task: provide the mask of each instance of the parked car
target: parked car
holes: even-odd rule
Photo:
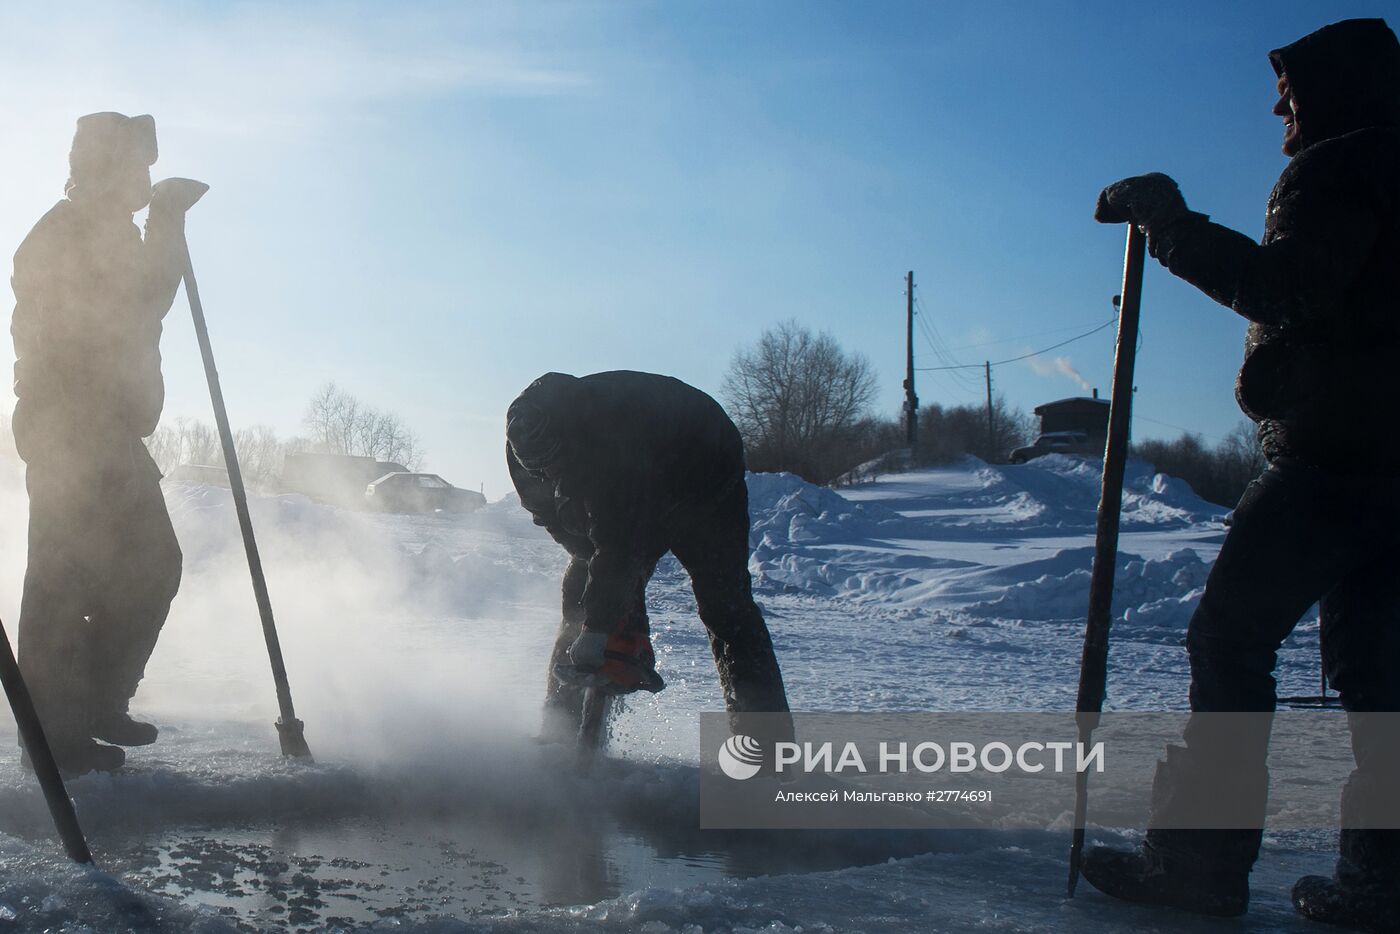
[[[1090,456],[1102,456],[1103,452],[1101,444],[1095,445],[1087,432],[1071,431],[1058,431],[1041,434],[1032,445],[1026,446],[1013,450],[1008,457],[1013,464],[1022,464],[1034,458],[1049,454],[1070,454]]]
[[[481,493],[457,488],[435,474],[403,472],[391,472],[368,484],[364,494],[367,507],[377,511],[401,513],[429,513],[433,512],[462,513],[471,512],[485,505],[486,499]]]
[[[278,486],[280,492],[306,495],[315,501],[350,508],[365,508],[365,485],[390,473],[408,472],[408,467],[391,461],[381,461],[372,457],[310,452],[287,454]]]

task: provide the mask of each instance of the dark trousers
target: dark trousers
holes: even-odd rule
[[[1327,676],[1349,712],[1400,711],[1400,478],[1338,476],[1288,462],[1270,466],[1244,493],[1186,636],[1191,668],[1190,700],[1192,712],[1273,712],[1276,704],[1274,671],[1279,648],[1311,605],[1322,600],[1321,632]],[[1185,732],[1185,749],[1173,748],[1159,768],[1154,794],[1154,813],[1168,812],[1174,799],[1190,794],[1224,795],[1243,817],[1262,822],[1267,794],[1268,717],[1253,731],[1222,727],[1207,718],[1192,718]],[[1251,831],[1153,831],[1148,840],[1168,854],[1178,853],[1192,863],[1230,871],[1248,868],[1257,856],[1261,832]],[[1352,718],[1352,741],[1356,764],[1342,798],[1344,822],[1365,787],[1400,787],[1392,744],[1368,736],[1365,718]],[[1370,862],[1369,871],[1394,873],[1397,831],[1349,830],[1342,833],[1343,869],[1350,853]]]
[[[30,461],[26,478],[30,501],[28,556],[19,624],[19,661],[46,732],[55,746],[88,740],[95,720],[125,711],[138,686],[180,583],[182,558],[159,485],[160,474],[142,443],[137,440],[115,445],[95,460]]]
[[[717,500],[686,506],[638,530],[631,560],[628,565],[632,596],[626,625],[643,632],[650,632],[644,592],[658,562],[669,549],[689,573],[701,621],[705,624],[727,707],[730,712],[785,712],[789,710],[782,678],[766,623],[752,595],[749,561],[747,488],[741,477]],[[567,652],[584,624],[583,594],[588,580],[591,546],[583,538],[560,536],[572,556],[563,581],[563,618],[549,666],[568,661]],[[562,715],[559,726],[577,728],[582,702],[582,692],[559,684],[550,676],[546,699],[547,719],[551,713]]]

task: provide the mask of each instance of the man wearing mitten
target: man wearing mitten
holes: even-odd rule
[[[1275,709],[1275,653],[1308,608],[1326,596],[1322,624],[1326,671],[1349,714],[1400,709],[1400,435],[1376,420],[1400,401],[1394,366],[1400,351],[1400,45],[1383,20],[1337,22],[1270,54],[1280,96],[1272,111],[1284,121],[1283,153],[1291,158],[1268,200],[1264,238],[1257,243],[1190,210],[1173,181],[1161,173],[1126,179],[1103,189],[1095,218],[1106,223],[1133,223],[1146,230],[1149,252],[1172,272],[1250,321],[1237,395],[1240,406],[1257,424],[1269,467],[1245,492],[1188,631],[1192,712],[1259,712],[1258,729],[1228,728],[1209,716],[1192,716],[1183,745],[1170,747],[1154,781],[1152,828],[1136,852],[1099,847],[1086,854],[1082,872],[1095,887],[1118,897],[1218,915],[1241,914],[1248,905],[1248,875],[1258,853],[1267,787],[1268,715]],[[1296,909],[1317,920],[1377,931],[1400,915],[1400,835],[1391,803],[1400,784],[1400,748],[1378,730],[1383,718],[1350,717],[1356,767],[1342,792],[1341,852],[1334,877],[1305,876],[1292,890]],[[1233,808],[1243,829],[1184,829],[1176,818],[1183,803],[1208,797]]]
[[[181,579],[181,555],[159,486],[160,474],[142,442],[156,427],[164,401],[159,339],[184,269],[184,214],[207,189],[202,183],[176,178],[151,186],[150,167],[158,158],[153,118],[97,112],[78,119],[65,197],[41,218],[14,255],[12,334],[16,353],[13,431],[18,452],[27,465],[26,482],[30,500],[28,558],[19,626],[19,662],[57,763],[69,773],[117,769],[126,759],[120,746],[145,745],[156,739],[156,727],[133,719],[127,712]],[[144,239],[132,215],[150,205]]]
[[[563,582],[563,620],[551,659],[545,722],[546,737],[563,737],[578,729],[584,689],[591,686],[613,693],[662,689],[650,641],[644,589],[659,560],[670,550],[689,572],[701,619],[707,629],[727,708],[734,712],[787,712],[788,704],[769,632],[751,593],[749,526],[742,440],[731,420],[710,396],[672,377],[616,370],[579,377],[550,372],[531,383],[510,406],[507,415],[507,463],[523,506],[571,555]]]

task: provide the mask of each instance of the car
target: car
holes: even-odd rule
[[[405,472],[391,472],[368,484],[364,494],[367,507],[376,511],[400,513],[470,513],[486,504],[485,496],[480,493],[455,487],[436,474]]]
[[[379,460],[375,457],[346,455],[321,452],[299,452],[286,455],[279,480],[278,491],[284,493],[295,493],[307,496],[317,502],[349,508],[365,508],[365,485],[388,474],[410,472],[408,467],[395,462]]]
[[[1096,445],[1091,439],[1088,433],[1077,431],[1046,432],[1039,436],[1033,444],[1013,450],[1008,457],[1013,464],[1023,464],[1034,458],[1049,454],[1067,454],[1091,456],[1102,456],[1102,442]]]

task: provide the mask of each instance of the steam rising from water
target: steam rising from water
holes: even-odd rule
[[[294,497],[255,500],[254,515],[299,715],[306,721],[313,750],[330,759],[345,757],[360,763],[404,760],[405,756],[457,757],[466,748],[528,736],[536,729],[543,667],[557,617],[555,594],[562,558],[556,545],[542,536],[504,535],[506,526],[520,524],[523,516],[499,506],[463,520],[374,516],[324,508]],[[144,710],[216,710],[220,718],[269,719],[277,715],[245,561],[226,490],[171,486],[166,496],[186,554],[186,579],[139,699]],[[472,525],[473,553],[463,554],[462,522]],[[493,554],[491,544],[510,539]]]
[[[537,727],[544,664],[557,620],[557,584],[563,553],[508,502],[461,519],[367,515],[319,506],[299,497],[253,498],[252,513],[298,714],[307,724],[307,739],[320,762],[354,762],[358,768],[459,766],[522,755]],[[276,752],[274,689],[230,494],[221,488],[167,484],[166,498],[185,558],[181,589],[131,709],[163,726],[183,730],[216,724],[247,724],[253,737],[262,729],[269,752]],[[0,507],[10,519],[0,531],[0,611],[14,643],[25,562],[27,504],[20,462],[0,459]],[[130,755],[133,766],[161,757],[162,744],[173,735]]]

